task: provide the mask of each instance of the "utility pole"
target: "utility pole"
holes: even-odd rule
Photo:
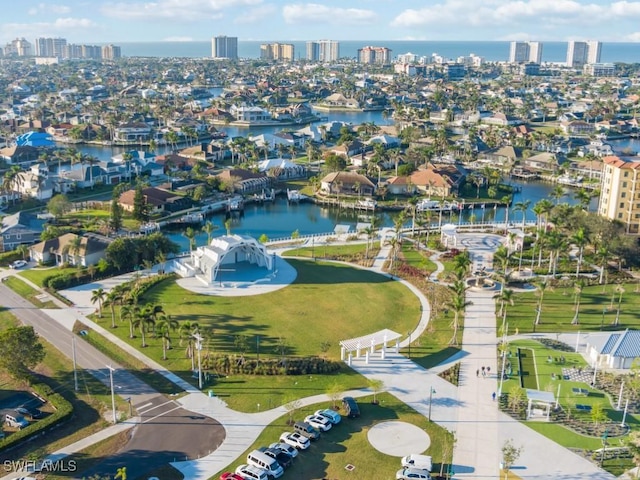
[[[77,373],[76,352],[76,347],[75,336],[76,335],[72,334],[72,360],[73,364],[74,382],[74,388],[77,393],[78,390],[78,380]]]
[[[202,369],[201,364],[201,353],[203,337],[198,333],[197,333],[192,336],[196,339],[196,348],[198,352],[198,373],[199,389],[201,390],[203,387]]]
[[[109,370],[110,381],[111,395],[112,404],[113,422],[115,425],[117,422],[116,408],[115,399],[114,387],[113,376],[113,372],[116,370],[110,365],[106,365]]]

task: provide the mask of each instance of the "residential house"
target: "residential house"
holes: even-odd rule
[[[416,187],[411,181],[410,177],[406,176],[395,176],[388,179],[385,185],[389,193],[393,195],[410,195],[414,193],[416,189]]]
[[[283,180],[297,178],[304,178],[306,175],[306,169],[303,165],[297,164],[286,159],[278,158],[276,159],[270,159],[261,161],[258,166],[258,170],[267,174],[279,180]]]
[[[486,166],[490,166],[494,168],[505,169],[511,168],[521,156],[520,150],[512,146],[506,146],[490,150],[483,152],[478,155],[477,164],[481,167]]]
[[[482,118],[481,122],[485,124],[491,125],[506,126],[516,126],[524,123],[522,119],[509,115],[505,114],[501,112],[498,112],[493,115],[489,117]]]
[[[14,145],[0,149],[0,158],[10,165],[21,165],[33,163],[37,161],[41,152],[41,150],[35,147],[29,146],[23,146]]]
[[[410,182],[420,191],[430,196],[448,197],[457,194],[466,177],[466,173],[461,167],[451,164],[436,164],[428,163],[426,168],[422,168],[412,173],[410,177]]]
[[[320,101],[319,105],[327,107],[357,109],[361,107],[358,101],[352,98],[346,98],[343,94],[339,93],[335,93],[328,96]]]
[[[227,149],[222,147],[216,143],[212,142],[208,143],[205,142],[198,145],[181,150],[178,153],[179,155],[199,161],[203,161],[213,165],[217,162],[220,162],[224,159]],[[164,162],[160,162],[156,162],[164,165]]]
[[[531,156],[523,160],[523,166],[532,171],[539,172],[544,172],[551,173],[556,171],[559,165],[558,160],[555,153],[549,152],[543,152]]]
[[[582,177],[583,179],[594,180],[601,180],[604,167],[604,163],[600,160],[583,160],[581,161],[574,161],[569,164],[568,170],[571,176],[576,177]]]
[[[235,121],[247,123],[266,122],[273,120],[270,112],[258,106],[232,105],[230,109],[230,114],[234,117]]]
[[[255,173],[251,171],[242,169],[227,169],[215,176],[219,178],[222,184],[228,185],[233,187],[234,192],[245,194],[246,193],[250,193],[261,192],[262,190],[271,188],[272,182],[272,178],[266,175],[266,173]]]
[[[0,243],[0,252],[12,251],[20,245],[30,245],[38,241],[43,230],[43,226],[44,222],[33,215],[23,212],[19,212],[14,214],[3,217],[0,221],[0,232],[1,236]]]
[[[396,148],[400,147],[401,142],[399,138],[397,137],[384,134],[380,134],[372,137],[366,142],[369,145],[374,145],[379,144],[383,145],[387,149]]]
[[[367,146],[360,141],[356,139],[356,140],[349,141],[337,146],[332,147],[329,151],[336,154],[349,158],[356,155],[364,153]]]
[[[154,187],[147,187],[142,190],[145,203],[148,206],[150,215],[175,212],[188,209],[193,206],[193,201],[190,197],[182,196],[166,190]],[[131,189],[121,194],[119,201],[120,206],[127,211],[133,211],[134,205],[135,190]]]
[[[576,121],[561,122],[560,127],[565,134],[576,135],[589,135],[595,132],[596,129],[594,124],[579,120],[574,120]]]
[[[14,184],[14,188],[23,196],[33,198],[42,201],[49,200],[53,194],[53,184],[48,175],[48,170],[46,166],[42,164],[35,164],[29,171],[21,172],[16,175],[17,180]]]
[[[150,126],[145,123],[139,122],[131,122],[119,125],[114,131],[114,141],[136,142],[143,141],[150,141],[152,130]]]
[[[56,238],[43,241],[31,246],[29,252],[32,260],[40,263],[60,265],[67,264],[86,267],[90,265],[96,265],[101,259],[106,257],[106,250],[112,240],[106,237],[95,234],[87,234],[80,236],[73,233],[68,233]]]
[[[365,176],[357,173],[341,171],[330,173],[321,179],[320,191],[327,194],[350,194],[370,196],[374,194],[376,188],[374,183]]]

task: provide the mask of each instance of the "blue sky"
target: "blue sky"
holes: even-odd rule
[[[214,35],[222,34],[238,36],[240,40],[301,40],[326,38],[344,40],[542,40],[597,39],[603,41],[640,41],[640,1],[576,0],[318,0],[311,2],[288,0],[51,0],[46,2],[30,0],[4,0],[0,20],[0,45],[20,36],[30,41],[40,36],[64,37],[71,43],[208,40]]]

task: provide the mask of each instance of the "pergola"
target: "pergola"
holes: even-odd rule
[[[384,329],[374,333],[356,338],[340,341],[341,351],[341,359],[346,360],[350,366],[353,356],[353,352],[355,352],[355,357],[359,358],[364,350],[365,360],[367,364],[369,361],[369,357],[375,353],[377,347],[382,346],[380,353],[382,359],[385,359],[385,351],[389,342],[395,341],[395,348],[397,353],[399,346],[399,340],[402,335],[393,331],[388,329]]]
[[[547,422],[549,420],[549,416],[552,405],[556,404],[556,399],[553,393],[551,392],[530,389],[526,389],[527,398],[528,398],[527,414],[526,418],[529,419],[531,416],[534,404],[539,405],[543,405],[545,408]]]
[[[453,247],[457,246],[457,226],[453,224],[446,224],[441,226],[441,243],[446,247],[454,246]]]

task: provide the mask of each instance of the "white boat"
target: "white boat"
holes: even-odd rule
[[[358,200],[357,203],[358,208],[369,210],[370,209],[372,210],[376,208],[377,204],[376,200],[369,198],[365,198],[367,199]]]
[[[455,210],[459,209],[459,205],[455,202],[431,200],[429,199],[422,199],[416,206],[417,211],[448,211]]]
[[[300,190],[291,190],[287,189],[287,197],[288,201],[292,203],[296,203],[300,201],[302,197],[299,191]]]

